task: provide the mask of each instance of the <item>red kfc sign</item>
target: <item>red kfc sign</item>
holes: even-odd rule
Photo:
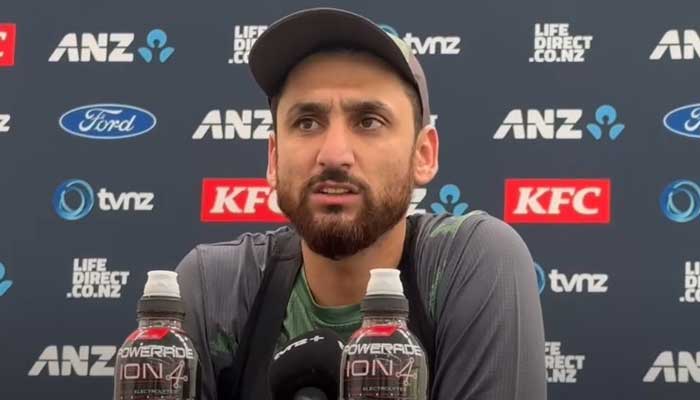
[[[505,183],[505,193],[504,220],[509,223],[573,224],[606,224],[610,222],[611,195],[609,179],[507,179]]]
[[[284,223],[288,222],[287,218],[283,215],[277,204],[277,193],[270,187],[265,179],[257,178],[221,179],[205,178],[202,185],[201,222],[253,222]]]
[[[9,23],[0,23],[0,67],[12,67],[15,63],[15,54],[16,32],[16,25]]]

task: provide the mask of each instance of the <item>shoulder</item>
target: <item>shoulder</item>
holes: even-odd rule
[[[424,256],[423,267],[433,271],[436,276],[430,287],[431,314],[435,322],[436,372],[433,398],[469,397],[470,393],[484,394],[484,398],[544,398],[545,386],[540,370],[544,364],[544,335],[540,300],[536,282],[534,264],[526,245],[518,233],[506,223],[485,213],[461,217],[449,216],[426,216],[424,239],[421,245]]]
[[[425,214],[410,217],[414,226],[415,244],[417,251],[435,253],[435,251],[445,252],[464,251],[468,250],[483,253],[507,253],[511,250],[521,250],[525,246],[521,237],[512,227],[501,220],[482,211],[476,210],[461,216],[456,216],[449,214]]]
[[[441,306],[452,292],[464,290],[468,285],[474,292],[474,285],[492,287],[497,280],[510,279],[515,276],[526,277],[534,273],[533,263],[526,245],[518,233],[506,223],[484,212],[475,211],[462,216],[426,214],[412,217],[415,238],[414,253],[420,286],[426,298],[432,316],[436,317]]]
[[[215,280],[224,276],[235,276],[247,272],[260,275],[264,270],[265,264],[271,247],[279,237],[292,231],[286,226],[277,229],[258,233],[247,232],[240,235],[233,240],[220,242],[199,244],[190,251],[177,268],[189,272],[193,269],[197,269],[199,273]]]
[[[295,234],[291,228],[286,226],[274,230],[258,233],[244,233],[232,240],[223,242],[202,244],[198,245],[187,254],[176,268],[183,298],[198,298],[204,308],[211,310],[210,316],[236,313],[240,315],[244,311],[250,308],[261,283],[266,262],[279,238]]]

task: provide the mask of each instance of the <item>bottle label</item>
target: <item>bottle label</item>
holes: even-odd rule
[[[427,378],[428,374],[424,351],[413,335],[409,332],[394,325],[382,325],[363,328],[357,331],[343,352],[343,377],[342,398],[347,400],[374,399],[389,399],[412,400],[424,399],[427,392]]]
[[[196,386],[198,357],[189,339],[179,332],[166,328],[147,328],[138,330],[127,338],[126,343],[118,350],[115,368],[115,400],[141,400],[157,398],[163,400],[194,400],[196,395]]]

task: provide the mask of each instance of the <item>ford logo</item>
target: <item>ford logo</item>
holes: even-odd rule
[[[137,107],[120,104],[94,104],[75,108],[63,114],[59,120],[60,128],[73,135],[93,139],[124,139],[144,134],[150,131],[156,124],[156,118],[152,113]]]
[[[666,114],[663,120],[665,127],[675,133],[684,136],[695,138],[700,138],[700,104],[694,104],[677,108]]]

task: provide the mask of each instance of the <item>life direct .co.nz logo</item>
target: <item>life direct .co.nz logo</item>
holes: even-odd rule
[[[63,114],[59,120],[60,127],[71,135],[92,139],[123,139],[141,135],[147,133],[155,127],[157,121],[155,116],[147,110],[129,105],[117,104],[93,104],[72,109]]]

